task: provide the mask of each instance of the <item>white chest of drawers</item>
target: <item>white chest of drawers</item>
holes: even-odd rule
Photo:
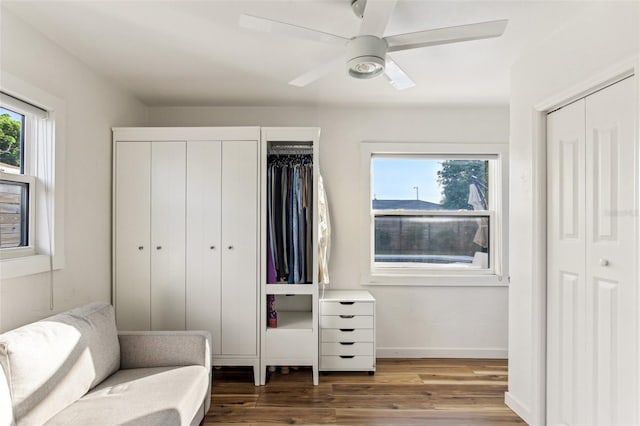
[[[366,371],[374,375],[376,365],[375,350],[375,299],[368,291],[360,290],[326,290],[320,301],[320,371]]]

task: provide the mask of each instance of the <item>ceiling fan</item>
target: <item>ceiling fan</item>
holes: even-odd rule
[[[308,40],[345,46],[347,54],[346,60],[347,70],[350,76],[360,79],[372,78],[384,73],[395,89],[402,90],[415,86],[411,78],[386,54],[397,51],[488,38],[499,37],[505,30],[508,20],[500,20],[434,29],[382,37],[397,0],[351,0],[351,7],[356,16],[362,18],[359,34],[351,38],[344,37],[291,24],[260,17],[244,14],[240,16],[239,25],[244,28],[295,37]],[[338,66],[345,59],[341,57],[317,67],[290,81],[290,85],[304,87],[320,78]]]

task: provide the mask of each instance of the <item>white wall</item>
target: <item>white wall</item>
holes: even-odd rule
[[[509,390],[506,402],[530,424],[544,424],[544,370],[544,255],[544,208],[544,150],[536,136],[535,107],[551,98],[603,73],[616,64],[639,54],[640,2],[601,2],[577,17],[564,28],[525,52],[513,66],[511,75],[510,194],[510,260],[511,282],[509,298]]]
[[[508,107],[444,107],[422,108],[288,108],[195,107],[149,108],[149,125],[165,126],[241,125],[286,126],[317,126],[321,127],[320,148],[320,164],[329,198],[333,236],[330,269],[332,288],[360,288],[359,249],[361,207],[358,203],[360,180],[360,154],[359,145],[361,141],[487,142],[506,143],[508,135]],[[507,340],[507,287],[367,287],[377,299],[378,354],[384,356],[506,356]]]
[[[145,125],[147,108],[124,91],[100,76],[2,7],[1,11],[0,56],[1,71],[19,78],[25,82],[63,100],[66,104],[65,230],[65,247],[66,267],[54,273],[55,298],[53,311],[49,310],[49,282],[47,274],[42,274],[3,280],[0,284],[0,332],[69,308],[92,301],[111,301],[111,126]]]

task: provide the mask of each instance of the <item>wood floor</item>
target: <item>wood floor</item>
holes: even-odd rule
[[[311,369],[303,368],[284,376],[279,370],[270,375],[266,386],[254,387],[252,369],[228,368],[214,370],[214,382],[212,390],[212,404],[203,424],[266,425],[280,424],[313,425],[503,425],[525,424],[503,402],[507,384],[507,360],[438,359],[378,359],[376,375],[370,376],[365,372],[334,372],[320,376],[320,386],[312,386]]]

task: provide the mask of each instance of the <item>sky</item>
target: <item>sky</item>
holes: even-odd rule
[[[436,203],[440,203],[442,196],[442,189],[437,183],[437,171],[441,169],[442,160],[426,159],[392,158],[377,158],[372,159],[373,192],[375,199],[392,199],[397,200],[416,199],[416,185],[418,189],[418,199]]]
[[[1,107],[0,108],[0,115],[2,115],[6,113],[10,115],[11,118],[17,121],[18,121],[22,120],[20,119],[21,115],[14,112]]]

